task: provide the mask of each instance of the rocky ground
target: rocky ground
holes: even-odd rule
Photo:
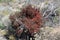
[[[56,28],[48,27],[43,27],[45,28],[41,28],[40,35],[37,36],[36,40],[60,40],[60,27]]]
[[[46,22],[44,27],[41,28],[39,34],[34,35],[36,36],[36,40],[60,40],[60,21],[56,22],[57,24],[56,26],[54,23],[51,24],[51,21],[50,22]],[[29,3],[29,1],[23,0],[22,1],[19,1],[19,0],[13,0],[13,2],[2,2],[0,3],[0,21],[2,21],[2,20],[4,21],[6,19],[7,20],[6,18],[8,17],[7,15],[11,14],[17,11],[20,11],[21,8],[22,8],[22,5],[24,7],[24,5],[26,5],[27,3]],[[47,2],[48,0],[47,1],[46,0],[32,0],[32,1],[30,0],[30,2],[31,4],[37,5],[37,4],[42,3],[43,4],[42,2],[46,1]],[[0,40],[7,40],[4,38],[4,36],[3,36],[5,34],[6,31],[5,30],[0,30]],[[60,6],[60,0],[53,0],[54,3],[58,6]],[[2,23],[8,24],[6,23],[6,21]],[[60,20],[60,16],[59,17],[57,17]],[[52,24],[55,26],[52,26]],[[1,22],[0,23],[1,24]],[[36,1],[37,1],[37,2]],[[39,7],[40,7],[40,6]],[[59,10],[60,11],[60,10]],[[60,13],[59,14],[60,14]],[[4,20],[3,20],[4,19]],[[2,26],[2,25],[1,25]]]
[[[34,40],[60,40],[60,27],[56,28],[50,27],[45,27],[40,29],[40,33],[35,35],[36,39]],[[1,31],[0,34],[0,40],[6,40],[3,35],[4,35],[5,31],[4,30],[0,30]]]

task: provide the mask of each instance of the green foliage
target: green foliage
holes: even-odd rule
[[[1,0],[0,0],[1,3],[3,1]]]
[[[3,25],[4,24],[0,22],[0,29],[4,29],[6,27]]]

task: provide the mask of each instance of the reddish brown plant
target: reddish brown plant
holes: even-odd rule
[[[16,18],[21,20],[20,21],[24,24],[25,24],[25,26],[29,31],[31,34],[35,33],[36,32],[37,33],[42,25],[43,21],[42,23],[42,16],[38,9],[33,8],[31,5],[26,6],[25,8],[23,8],[21,12],[20,11],[18,15],[17,13],[13,15],[13,16],[10,16],[11,21],[14,19]],[[15,15],[15,18],[14,16]],[[21,18],[22,19],[20,19],[20,18]],[[15,21],[16,20],[14,20],[14,21]]]
[[[40,28],[41,27],[43,22],[42,21],[42,16],[38,9],[32,8],[32,6],[30,5],[28,6],[27,7],[22,9],[22,14],[25,14],[25,18],[22,20],[26,21],[24,23],[28,29],[29,29],[30,33],[38,32]]]

